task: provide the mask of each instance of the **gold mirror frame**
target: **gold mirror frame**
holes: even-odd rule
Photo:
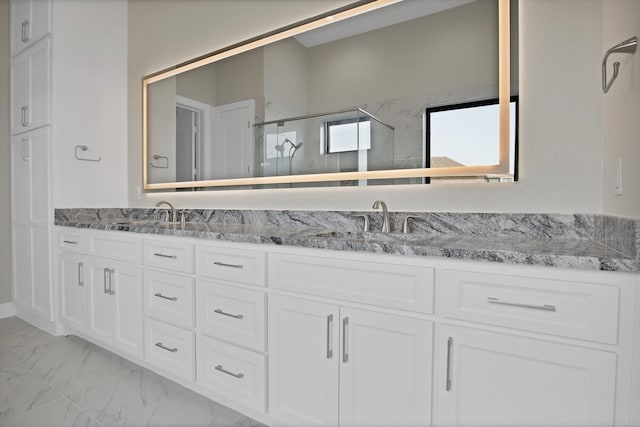
[[[508,174],[510,169],[509,148],[510,123],[509,118],[510,86],[510,0],[498,0],[498,27],[499,42],[498,47],[499,69],[499,142],[500,152],[498,165],[384,170],[357,172],[342,172],[262,177],[241,178],[163,183],[148,183],[148,85],[153,83],[202,66],[312,30],[401,1],[402,0],[364,0],[346,8],[338,9],[248,40],[143,78],[142,86],[143,122],[143,189],[148,190],[164,190],[182,188],[243,186],[271,184],[322,182],[354,180],[435,177],[450,177],[483,176],[497,174]]]

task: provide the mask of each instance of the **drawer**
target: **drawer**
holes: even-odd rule
[[[197,286],[198,314],[198,331],[220,339],[261,351],[265,351],[265,338],[266,322],[265,318],[266,304],[266,296],[264,292],[215,283],[211,281],[200,279]]]
[[[189,328],[193,328],[195,323],[194,304],[194,281],[193,277],[151,270],[146,270],[144,276],[144,291],[145,295],[144,299],[145,315],[153,317],[180,326]]]
[[[90,233],[88,239],[88,244],[89,254],[92,255],[106,258],[140,264],[142,263],[142,240],[136,237],[126,236],[113,232],[107,232],[105,233]]]
[[[151,319],[145,318],[145,360],[154,366],[188,380],[194,380],[195,376],[195,340],[193,332]]]
[[[88,242],[86,233],[79,231],[67,228],[58,230],[57,243],[59,249],[71,252],[80,253],[84,254],[87,252]]]
[[[619,289],[615,286],[511,275],[489,274],[470,271],[444,270],[438,272],[437,281],[437,291],[442,302],[442,314],[447,317],[524,330],[613,344],[617,343],[617,336],[619,301]]]
[[[194,271],[194,246],[192,243],[171,241],[155,240],[145,240],[143,245],[144,255],[144,262],[147,266],[169,270],[184,273],[192,274]]]
[[[340,258],[279,253],[274,253],[269,255],[269,287],[306,294],[315,295],[362,303],[423,313],[433,313],[434,269],[408,264],[389,263],[350,259],[346,255]]]
[[[208,337],[198,336],[197,375],[197,383],[217,394],[230,398],[248,407],[254,408],[262,412],[266,410],[266,359],[264,355],[252,352]]]
[[[248,249],[230,248],[221,246],[205,245],[201,245],[198,249],[197,265],[198,275],[206,276],[212,278],[252,285],[261,286],[266,286],[265,273],[266,257],[266,253],[262,251]]]

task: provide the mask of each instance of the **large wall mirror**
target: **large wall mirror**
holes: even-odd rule
[[[357,3],[230,47],[143,78],[143,176],[145,190],[188,190],[396,184],[442,182],[443,178],[473,180],[512,180],[514,176],[514,110],[508,101],[517,91],[517,0],[376,0]],[[437,144],[426,117],[434,107],[483,101],[494,99],[495,109],[473,118],[468,111],[452,118],[453,128],[466,128],[465,137],[451,136],[452,141]],[[473,152],[492,152],[492,156],[472,156]],[[437,153],[430,153],[429,147],[440,147]]]

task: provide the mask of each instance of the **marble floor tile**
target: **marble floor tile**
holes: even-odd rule
[[[20,330],[26,328],[34,328],[30,324],[14,316],[0,320],[0,337],[3,337],[12,333]]]
[[[0,353],[8,353],[19,361],[27,355],[31,353],[34,348],[50,343],[56,340],[57,338],[28,324],[27,327],[21,328],[2,336],[0,340]],[[11,317],[7,319],[2,319],[0,323],[4,324]]]
[[[6,353],[0,353],[0,387],[3,382],[12,380],[26,374],[30,371],[19,362],[15,358],[10,355]]]
[[[50,402],[59,398],[59,393],[50,387],[39,377],[31,373],[27,373],[14,379],[0,383],[0,421],[9,418],[14,414],[28,411]]]
[[[100,427],[98,424],[79,408],[74,405],[68,400],[64,398],[60,398],[40,407],[24,412],[18,413],[8,419],[0,421],[0,427]]]

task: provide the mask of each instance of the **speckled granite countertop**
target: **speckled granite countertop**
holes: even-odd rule
[[[191,211],[190,223],[173,225],[157,221],[159,211],[152,209],[56,209],[55,224],[59,226],[150,234],[192,237],[202,239],[337,250],[393,254],[407,256],[439,257],[587,270],[600,270],[630,272],[640,271],[637,237],[640,233],[640,221],[593,215],[489,214],[392,213],[393,230],[399,230],[401,221],[407,214],[418,215],[422,219],[412,223],[414,229],[412,234],[367,232],[361,232],[361,220],[352,216],[364,212],[246,211]],[[372,229],[378,229],[379,213],[366,212],[372,217]]]

